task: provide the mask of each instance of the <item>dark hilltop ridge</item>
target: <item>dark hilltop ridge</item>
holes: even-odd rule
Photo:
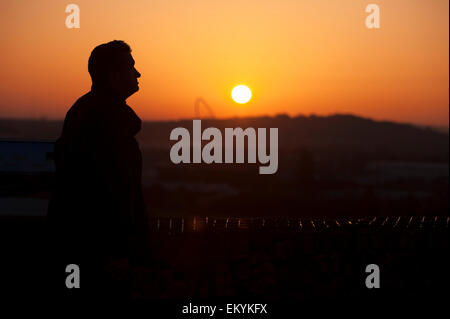
[[[208,119],[202,120],[202,129],[209,127],[216,127],[222,130],[227,127],[251,127],[255,128],[264,127],[277,127],[279,131],[279,149],[294,150],[298,148],[328,149],[332,150],[338,148],[349,151],[355,150],[378,154],[381,160],[384,153],[387,159],[427,161],[447,162],[449,153],[448,145],[449,141],[449,135],[432,129],[408,124],[402,124],[385,121],[376,121],[351,115],[338,114],[330,116],[306,116],[290,117],[286,115],[280,115],[273,117],[254,117],[223,119]],[[192,131],[192,120],[187,120],[166,122],[146,122],[140,137],[144,146],[155,148],[166,148],[171,145],[166,142],[171,130],[175,127],[184,127]]]
[[[222,130],[227,127],[256,128],[269,127],[275,127],[279,129],[279,149],[289,151],[297,149],[309,148],[313,150],[334,150],[363,152],[378,160],[424,161],[435,162],[449,162],[449,135],[444,130],[386,121],[377,121],[352,115],[342,114],[328,116],[304,116],[290,117],[286,115],[221,119],[202,119],[202,129],[209,127],[216,127]],[[0,119],[0,139],[49,140],[54,140],[59,136],[62,126],[62,120],[31,119]],[[168,139],[172,128],[183,127],[192,130],[192,119],[173,121],[148,121],[144,122],[142,131],[138,135],[142,148],[169,150],[174,143]]]
[[[175,142],[170,140],[170,132],[177,127],[183,127],[192,132],[193,122],[189,120],[144,122],[138,137],[143,155],[143,189],[145,198],[149,205],[149,214],[156,216],[304,216],[405,216],[448,215],[449,203],[449,135],[435,130],[414,125],[372,120],[351,115],[338,114],[330,116],[304,116],[290,117],[286,115],[222,119],[202,119],[202,130],[213,126],[224,132],[224,128],[278,128],[278,172],[272,175],[259,175],[258,164],[173,164],[170,159],[170,149]],[[61,132],[62,121],[40,120],[14,120],[0,119],[0,141],[20,140],[31,141],[47,140],[54,142]],[[0,186],[1,196],[16,196],[47,197],[53,177],[12,175],[0,170],[3,180]],[[9,159],[21,157],[8,153],[9,146],[4,146],[5,154],[0,154],[0,165]]]

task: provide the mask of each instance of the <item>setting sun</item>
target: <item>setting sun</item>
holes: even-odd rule
[[[234,87],[231,93],[232,97],[232,98],[236,103],[243,104],[247,103],[251,98],[252,96],[251,90],[246,86],[244,85],[239,85],[235,87]]]

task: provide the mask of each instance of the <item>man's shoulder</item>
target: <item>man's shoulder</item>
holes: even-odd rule
[[[72,112],[79,109],[82,110],[90,108],[94,105],[98,103],[97,99],[96,98],[92,93],[93,92],[88,92],[82,96],[77,99],[68,112],[72,111]]]
[[[66,118],[72,118],[83,121],[92,118],[97,118],[101,112],[104,102],[97,96],[91,92],[88,92],[76,100],[76,101],[67,112]]]
[[[94,123],[98,122],[99,116],[98,108],[97,106],[99,103],[94,95],[90,91],[79,98],[75,102],[66,113],[64,126],[65,126],[66,131],[81,132],[89,129]]]

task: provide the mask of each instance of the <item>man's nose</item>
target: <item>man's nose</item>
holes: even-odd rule
[[[141,76],[140,72],[137,71],[137,69],[135,69],[136,77],[138,78],[142,77]]]

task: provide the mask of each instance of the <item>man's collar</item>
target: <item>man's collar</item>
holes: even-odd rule
[[[105,85],[92,84],[91,89],[92,93],[104,96],[109,99],[122,103],[125,103],[125,99],[119,96],[119,95],[116,91],[109,87]]]
[[[92,85],[91,90],[92,94],[100,96],[108,101],[112,102],[111,104],[118,106],[113,108],[115,111],[111,113],[116,120],[117,127],[120,127],[123,131],[128,133],[134,136],[140,131],[142,126],[142,122],[133,109],[126,104],[125,99],[121,98],[113,89],[103,86]],[[112,109],[108,110],[112,112]]]

